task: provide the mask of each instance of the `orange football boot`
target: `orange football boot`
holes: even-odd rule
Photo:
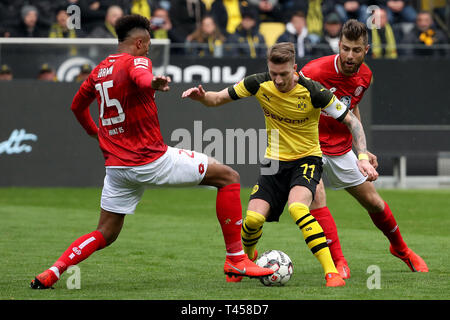
[[[395,256],[404,261],[413,272],[428,272],[429,270],[426,263],[425,262],[421,257],[408,248],[406,254],[402,255],[396,252],[392,246],[391,244],[390,246],[390,250],[391,254]]]
[[[269,268],[264,268],[260,267],[250,260],[246,254],[243,254],[240,258],[234,257],[232,258],[239,259],[238,261],[234,261],[227,255],[226,260],[224,266],[224,273],[228,276],[232,277],[233,276],[246,276],[252,278],[256,277],[260,277],[273,274],[273,270]]]
[[[226,281],[229,282],[240,282],[243,278],[243,276],[230,275],[226,275]],[[249,259],[253,262],[257,260],[258,255],[258,251],[255,249],[254,253],[254,257],[251,259]]]
[[[336,263],[336,269],[337,269],[339,274],[342,278],[343,279],[349,279],[350,277],[350,270],[346,261],[345,260],[341,260],[337,262]]]
[[[47,270],[40,274],[36,276],[34,280],[31,281],[30,286],[33,289],[49,289],[49,288],[53,289],[52,287],[59,279],[53,271],[49,269],[47,269]]]
[[[329,287],[336,287],[345,286],[345,282],[339,274],[340,273],[327,273],[325,277],[326,281],[326,286]]]

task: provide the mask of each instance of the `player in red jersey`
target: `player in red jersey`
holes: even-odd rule
[[[346,126],[322,113],[319,122],[319,136],[324,162],[324,173],[334,189],[344,189],[352,195],[368,212],[375,226],[383,232],[390,242],[390,252],[395,256],[403,260],[413,272],[428,272],[428,268],[423,259],[412,251],[403,240],[396,221],[388,205],[380,196],[371,182],[360,173],[356,164],[358,159],[369,159],[374,167],[378,166],[376,156],[370,153],[355,155],[352,149],[352,136]],[[344,24],[341,34],[339,46],[339,54],[319,58],[310,62],[303,67],[301,71],[303,75],[319,82],[335,94],[360,119],[358,104],[372,81],[372,73],[368,66],[362,62],[369,49],[366,26],[355,20],[349,20]],[[335,223],[326,203],[326,197],[324,185],[322,180],[317,188],[316,196],[311,206],[311,213],[320,224],[324,230],[334,262],[343,279],[350,278],[350,270],[342,252]]]
[[[226,249],[224,272],[228,275],[258,277],[273,274],[271,269],[259,267],[247,257],[242,248],[241,235],[242,213],[239,176],[236,171],[201,153],[173,148],[166,145],[161,135],[155,100],[155,90],[169,91],[170,77],[152,75],[152,61],[146,57],[150,43],[150,24],[147,18],[137,15],[129,15],[120,19],[115,26],[119,42],[117,53],[109,56],[98,65],[82,85],[73,100],[71,108],[76,117],[87,133],[98,140],[105,159],[106,174],[101,199],[101,212],[97,229],[75,240],[53,265],[35,278],[31,283],[32,289],[44,289],[51,288],[69,266],[77,264],[87,258],[93,253],[113,243],[120,233],[126,214],[133,214],[144,192],[146,185],[208,185],[217,187],[216,213],[223,232]],[[97,98],[99,109],[99,128],[89,114],[89,105]]]

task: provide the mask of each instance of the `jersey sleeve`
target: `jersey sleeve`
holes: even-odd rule
[[[334,96],[332,92],[324,87],[323,85],[318,82],[311,79],[300,74],[299,75],[298,83],[306,88],[310,93],[311,101],[314,108],[324,108],[330,104]]]
[[[337,97],[333,95],[333,97],[329,104],[326,107],[322,108],[322,111],[329,116],[341,122],[345,117],[349,111],[348,107],[345,104],[341,103]]]
[[[72,102],[71,109],[74,114],[79,122],[85,130],[89,135],[96,135],[98,132],[98,128],[91,115],[89,109],[90,104],[92,103],[95,98],[95,87],[92,81],[91,75],[81,85]]]
[[[259,74],[254,74],[246,77],[242,80],[236,84],[228,88],[228,92],[231,98],[234,100],[254,95],[258,92],[261,83],[270,80],[270,77],[268,73],[261,73]]]
[[[341,122],[345,117],[349,109],[343,104],[337,98],[330,90],[326,89],[323,85],[318,82],[311,79],[299,73],[299,78],[298,83],[307,88],[310,93],[311,101],[314,108],[320,108],[328,115]]]
[[[139,88],[144,89],[151,89],[152,82],[153,78],[152,69],[152,64],[151,60],[145,57],[135,57],[129,67],[130,78]]]

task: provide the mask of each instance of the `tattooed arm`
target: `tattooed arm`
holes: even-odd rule
[[[369,161],[376,170],[378,166],[377,156],[374,154],[368,151],[367,152],[367,153],[369,157]],[[361,123],[361,117],[359,109],[359,105],[356,105],[352,110],[353,113],[357,118]]]
[[[357,117],[351,112],[347,112],[346,116],[342,121],[348,128],[352,134],[353,140],[353,145],[356,152],[358,156],[358,166],[360,170],[363,175],[368,177],[368,181],[375,181],[378,177],[378,173],[369,161],[369,157],[367,149],[365,133],[361,123]]]
[[[361,123],[358,119],[352,112],[348,112],[342,122],[346,125],[352,134],[353,138],[353,145],[357,154],[367,154],[367,148],[365,135],[364,130]]]

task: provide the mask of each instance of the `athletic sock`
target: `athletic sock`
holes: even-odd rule
[[[385,206],[383,211],[376,213],[369,213],[370,217],[377,228],[382,231],[385,236],[387,237],[395,251],[401,255],[405,254],[408,248],[402,237],[397,223],[387,203],[383,202]]]
[[[244,220],[241,231],[242,242],[244,250],[244,252],[248,255],[249,259],[254,259],[254,254],[255,248],[258,241],[262,235],[262,228],[265,221],[265,217],[261,214],[253,211],[247,210],[246,218]]]
[[[312,216],[316,219],[322,228],[326,237],[328,246],[334,262],[340,261],[344,261],[346,263],[341,247],[335,222],[328,207],[326,206],[321,208],[312,210],[310,212]]]
[[[315,218],[310,214],[308,206],[299,202],[295,202],[290,205],[288,209],[291,216],[302,232],[305,241],[311,251],[321,264],[325,274],[332,273],[338,273],[331,256],[331,254],[326,241],[325,235],[322,228]]]
[[[218,189],[216,201],[216,210],[217,218],[221,226],[226,248],[227,255],[231,258],[240,256],[244,254],[242,246],[241,238],[242,208],[240,196],[240,183],[234,183]]]
[[[96,230],[79,238],[70,245],[69,247],[53,265],[50,269],[59,277],[69,266],[77,264],[89,257],[93,253],[97,250],[103,249],[106,245],[106,242],[101,232]],[[59,274],[55,272],[55,266],[58,270]]]

